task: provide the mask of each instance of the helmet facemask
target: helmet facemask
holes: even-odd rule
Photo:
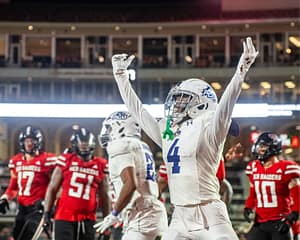
[[[261,161],[265,161],[266,160],[271,156],[269,150],[269,145],[262,143],[255,145],[254,150],[255,154],[257,159]]]
[[[165,116],[170,117],[173,123],[179,123],[189,118],[195,118],[200,115],[203,110],[213,110],[216,108],[217,100],[215,93],[208,83],[202,80],[198,79],[190,79],[184,81],[171,89],[166,99],[165,104]]]
[[[27,126],[24,131],[21,132],[19,136],[19,143],[21,152],[32,155],[37,154],[37,152],[41,150],[42,146],[42,142],[43,138],[41,131],[30,126]],[[31,139],[32,141],[33,146],[30,150],[26,149],[25,143],[26,139]]]
[[[112,140],[110,135],[112,131],[112,128],[110,124],[103,124],[103,126],[99,135],[98,134],[98,139],[99,143],[102,148],[106,148],[108,144],[108,142],[110,142]]]
[[[84,161],[88,161],[92,159],[95,148],[95,138],[93,134],[89,132],[84,128],[82,128],[75,134],[74,145],[75,151],[77,155],[79,155]]]
[[[280,138],[275,134],[270,132],[265,132],[260,135],[252,147],[252,153],[254,157],[264,163],[268,159],[273,156],[276,156],[280,154],[282,150],[282,146]]]
[[[188,116],[188,112],[191,107],[199,103],[199,99],[197,95],[191,92],[185,91],[177,91],[174,88],[172,92],[171,90],[167,97],[165,105],[165,115],[167,116],[171,116],[172,121],[177,123],[184,119],[184,118]]]

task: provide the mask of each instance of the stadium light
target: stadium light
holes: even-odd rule
[[[0,103],[0,117],[24,117],[47,118],[104,118],[115,111],[128,110],[124,104],[43,104],[21,103]],[[234,108],[233,115],[234,118],[247,118],[251,117],[255,118],[277,116],[292,116],[294,111],[300,111],[300,105],[280,105],[258,104],[236,104]],[[144,104],[145,108],[155,117],[160,118],[164,116],[164,108],[163,104],[158,104],[148,105]]]

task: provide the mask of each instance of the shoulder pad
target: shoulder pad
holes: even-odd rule
[[[141,148],[141,145],[139,144],[139,140],[129,137],[124,137],[126,138],[119,139],[109,142],[109,143],[106,150],[107,150],[108,155],[111,157],[119,155],[126,154],[131,152],[135,152],[137,149]]]

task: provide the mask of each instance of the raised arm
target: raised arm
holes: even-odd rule
[[[213,135],[218,143],[222,142],[226,136],[231,122],[231,118],[234,106],[239,96],[241,91],[241,87],[247,73],[251,66],[254,62],[256,57],[257,57],[258,53],[255,48],[250,37],[247,37],[246,41],[243,42],[243,52],[241,56],[235,73],[223,94],[217,108],[213,124],[215,126],[210,130],[214,131]]]
[[[134,55],[129,56],[126,54],[113,55],[112,59],[113,73],[119,89],[122,98],[129,111],[140,125],[141,127],[146,133],[154,142],[160,146],[162,145],[161,134],[157,120],[145,109],[142,103],[139,98],[134,91],[129,81],[129,75],[127,69],[130,64],[134,58]]]

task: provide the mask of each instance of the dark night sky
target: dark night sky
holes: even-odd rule
[[[190,20],[202,18],[211,19],[218,19],[221,13],[221,0],[0,0],[0,3],[9,2],[0,5],[0,20],[11,21],[71,21],[77,21],[91,22],[96,21],[104,22],[111,21],[111,14],[115,14],[113,21],[120,22],[132,22],[143,21],[147,22],[151,21],[155,22],[160,21],[177,21],[186,19]]]
[[[120,5],[157,5],[155,4],[163,5],[167,4],[186,5],[196,5],[205,3],[206,4],[213,2],[219,2],[222,0],[9,0],[10,4],[28,4],[26,3],[35,4],[46,4],[53,5],[62,4],[83,5]]]

